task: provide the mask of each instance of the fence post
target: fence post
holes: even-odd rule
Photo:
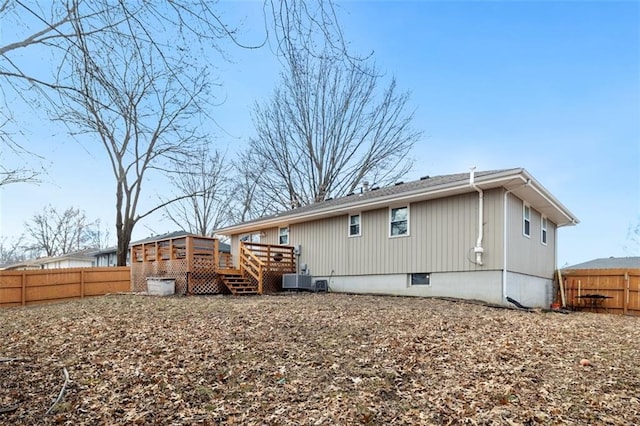
[[[259,265],[259,269],[258,290],[258,294],[260,294],[260,296],[263,292],[263,282],[264,276],[263,272],[264,268],[262,265]]]
[[[85,290],[85,272],[86,271],[82,270],[80,272],[80,297],[81,299],[84,298]]]
[[[23,271],[21,275],[21,302],[22,306],[26,306],[26,272]]]
[[[624,289],[623,294],[623,314],[627,316],[628,307],[630,299],[629,296],[630,288],[630,284],[629,273],[630,272],[626,271],[624,272],[623,289]]]

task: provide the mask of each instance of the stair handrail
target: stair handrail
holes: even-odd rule
[[[244,242],[241,242],[240,251],[240,269],[243,275],[245,271],[255,279],[257,280],[258,284],[258,294],[262,294],[262,290],[263,272],[265,265],[263,261],[256,255],[252,251],[245,247]]]

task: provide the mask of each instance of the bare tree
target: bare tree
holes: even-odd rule
[[[0,186],[18,183],[39,183],[42,170],[38,167],[29,167],[27,159],[38,161],[42,159],[16,138],[9,128],[13,125],[18,125],[17,132],[22,133],[10,107],[10,94],[18,100],[24,101],[25,105],[34,106],[40,105],[39,98],[48,99],[49,95],[43,89],[64,89],[51,80],[47,81],[41,74],[25,69],[21,61],[20,53],[28,49],[40,48],[62,52],[67,49],[73,37],[73,32],[69,24],[82,0],[74,0],[52,5],[48,10],[43,4],[31,4],[26,0],[0,0],[0,21],[7,28],[21,29],[10,35],[8,31],[4,32],[6,43],[0,44],[0,91],[2,107],[0,109],[0,155],[2,164],[0,168]],[[15,157],[22,165],[18,167],[7,167],[7,159],[11,156]],[[31,19],[34,25],[24,24]],[[32,93],[36,97],[29,97]]]
[[[183,196],[188,196],[165,207],[165,216],[178,226],[192,233],[205,236],[214,236],[214,231],[229,221],[231,190],[230,168],[226,163],[225,156],[216,151],[212,153],[205,147],[191,157],[189,167],[184,170],[184,164],[174,164],[174,169],[183,170],[172,177],[171,181],[176,191],[176,198]]]
[[[85,212],[77,208],[70,207],[61,212],[49,204],[39,213],[35,214],[25,225],[29,241],[26,244],[27,249],[33,256],[58,256],[90,248],[96,248],[93,236],[100,222],[88,220]]]
[[[234,177],[233,192],[231,215],[231,221],[235,223],[240,223],[245,221],[255,219],[270,214],[277,213],[277,207],[267,195],[260,188],[262,174],[268,165],[265,161],[250,149],[238,154],[238,158],[233,163],[233,167],[235,171]]]
[[[640,214],[634,221],[630,222],[627,231],[626,241],[623,246],[623,250],[630,256],[640,256]]]
[[[116,212],[117,260],[119,265],[125,265],[128,247],[135,224],[143,218],[176,200],[170,200],[143,212],[138,211],[143,185],[146,179],[171,172],[171,164],[184,164],[202,140],[196,131],[197,119],[203,113],[209,85],[206,69],[194,68],[186,53],[172,52],[176,56],[157,59],[158,52],[156,42],[146,38],[143,23],[133,19],[126,21],[126,28],[114,24],[121,31],[103,32],[93,37],[80,19],[72,21],[76,32],[76,47],[66,55],[71,72],[63,78],[66,84],[75,88],[61,97],[58,119],[71,123],[78,132],[94,135],[107,153],[116,183]],[[187,198],[194,194],[188,194],[177,198]],[[109,23],[102,23],[100,27],[106,27]]]
[[[69,0],[63,4],[53,3],[49,9],[39,3],[26,0],[0,0],[0,20],[9,16],[29,31],[12,42],[0,46],[0,77],[11,83],[17,93],[33,93],[39,100],[54,101],[55,118],[62,121],[72,135],[90,134],[95,136],[107,153],[116,182],[116,228],[119,265],[124,265],[132,231],[138,221],[175,200],[171,200],[144,212],[138,212],[144,180],[170,172],[171,161],[187,155],[201,136],[196,133],[198,118],[211,104],[208,91],[211,84],[207,70],[212,51],[226,58],[226,49],[221,43],[229,40],[237,46],[254,48],[264,45],[272,32],[265,26],[265,39],[248,46],[239,41],[237,29],[226,24],[209,0],[173,0],[165,2],[138,0],[112,2],[107,0]],[[330,2],[319,0],[303,7],[295,3],[265,0],[265,23],[270,9],[280,22],[294,22],[295,26],[324,27],[329,34],[334,5]],[[51,54],[51,76],[25,68],[13,55],[26,48],[43,49]],[[286,41],[287,25],[273,35],[277,46]],[[42,26],[31,30],[34,26],[23,25],[26,17]],[[316,20],[317,12],[327,10],[324,20]],[[314,16],[301,19],[311,10]]]
[[[380,79],[374,67],[361,63],[356,65],[329,57],[314,57],[291,52],[287,70],[282,73],[282,85],[276,89],[271,101],[254,109],[254,119],[257,135],[251,142],[251,148],[259,160],[268,164],[260,178],[259,185],[282,209],[312,203],[352,192],[366,179],[377,185],[392,182],[407,172],[410,166],[407,155],[420,133],[411,128],[412,112],[407,111],[408,93],[398,93],[395,79],[379,94]]]
[[[24,238],[23,236],[16,238],[10,239],[4,236],[0,238],[0,265],[4,265],[18,262],[22,261],[26,259],[26,254],[24,250],[23,242]]]

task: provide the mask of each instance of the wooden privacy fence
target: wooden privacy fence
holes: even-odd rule
[[[573,270],[561,270],[566,294],[566,302],[569,307],[579,309],[583,308],[584,304],[580,296],[593,295],[605,296],[601,311],[619,314],[640,316],[640,269],[577,269]]]
[[[131,291],[130,267],[102,267],[100,268],[68,268],[18,271],[0,271],[0,307],[16,306],[59,301],[103,295],[110,293]]]

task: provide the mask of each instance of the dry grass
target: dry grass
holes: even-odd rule
[[[5,424],[380,424],[640,424],[640,318],[590,314],[529,313],[442,300],[325,294],[303,294],[254,297],[181,297],[109,296],[56,305],[0,310],[0,358],[28,358],[0,363],[0,423]],[[64,383],[63,366],[71,377],[62,400],[45,416]],[[592,365],[584,367],[578,363],[586,357]]]

